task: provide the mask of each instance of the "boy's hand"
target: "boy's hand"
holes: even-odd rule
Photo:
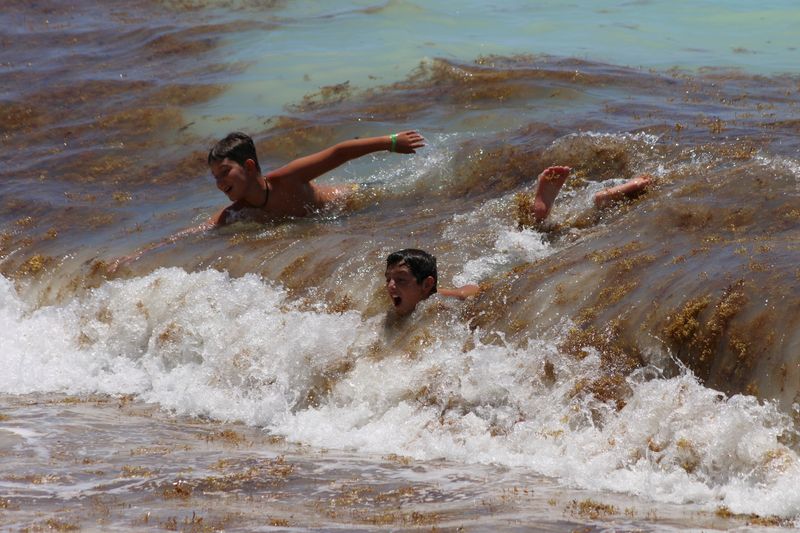
[[[417,149],[425,146],[425,139],[416,131],[411,130],[411,131],[400,132],[396,133],[396,140],[394,144],[394,152],[408,154],[415,153]]]

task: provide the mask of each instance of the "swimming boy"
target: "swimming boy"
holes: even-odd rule
[[[216,181],[216,185],[233,203],[215,214],[210,221],[214,226],[222,225],[230,221],[233,214],[245,209],[252,210],[257,218],[268,219],[291,217],[303,217],[331,204],[352,191],[352,186],[335,186],[312,183],[314,179],[352,160],[368,154],[384,150],[400,153],[410,154],[425,146],[424,138],[415,131],[405,131],[386,136],[346,140],[314,154],[299,158],[275,170],[262,174],[253,140],[242,132],[232,132],[214,145],[208,155],[208,164]]]
[[[303,217],[329,205],[353,191],[352,185],[338,186],[322,185],[311,183],[317,177],[349,161],[368,154],[384,150],[397,153],[410,154],[425,146],[425,139],[417,131],[405,131],[385,136],[346,140],[314,154],[299,158],[263,176],[252,137],[240,132],[232,132],[213,146],[209,152],[207,162],[218,187],[233,203],[214,214],[208,222],[179,232],[158,242],[146,245],[130,255],[111,261],[106,268],[109,273],[114,273],[122,266],[136,260],[145,253],[174,242],[188,235],[231,222],[235,213],[245,212],[254,219],[263,221],[288,217]]]
[[[467,285],[456,288],[437,288],[438,278],[436,262],[436,258],[423,250],[415,249],[404,249],[392,253],[388,256],[385,274],[387,293],[391,300],[395,312],[400,316],[405,316],[413,312],[419,302],[426,299],[435,293],[463,300],[478,293],[480,289],[477,285]]]
[[[569,175],[571,168],[567,166],[551,166],[541,172],[538,178],[534,202],[532,208],[533,221],[540,223],[548,216],[557,195]],[[650,184],[652,179],[650,175],[643,174],[629,180],[623,184],[597,192],[594,196],[594,205],[598,208],[604,208],[623,198],[636,196],[645,190]]]

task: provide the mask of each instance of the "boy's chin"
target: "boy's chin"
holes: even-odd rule
[[[415,307],[409,308],[406,306],[399,305],[399,306],[395,305],[389,310],[394,314],[399,317],[404,317],[408,316],[413,313]]]

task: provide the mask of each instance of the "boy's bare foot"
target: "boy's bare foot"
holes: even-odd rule
[[[605,207],[624,197],[633,197],[642,192],[651,184],[653,177],[648,174],[643,174],[629,180],[623,184],[600,191],[595,194],[594,201],[595,206],[599,208]]]
[[[553,166],[547,168],[539,174],[538,179],[533,208],[533,215],[536,222],[541,222],[547,217],[557,195],[567,178],[572,167],[562,166]]]

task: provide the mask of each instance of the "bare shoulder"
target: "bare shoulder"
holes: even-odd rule
[[[294,188],[305,183],[297,179],[290,173],[286,172],[282,169],[277,169],[264,174],[264,178],[272,193],[277,189],[285,189]]]

